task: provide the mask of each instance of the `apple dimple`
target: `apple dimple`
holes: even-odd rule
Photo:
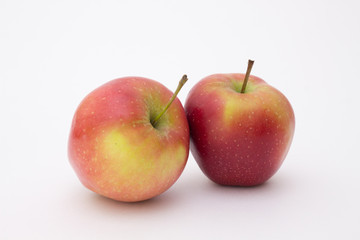
[[[168,121],[168,116],[165,112],[164,114],[158,121],[156,125],[154,124],[153,123],[154,119],[161,113],[161,106],[157,106],[152,105],[147,108],[149,108],[148,112],[148,121],[154,129],[159,130],[161,130],[162,126],[166,125],[166,124]]]
[[[241,93],[241,90],[243,86],[243,79],[229,79],[229,81],[227,81],[227,87],[239,94],[246,94],[250,93],[254,91],[256,87],[251,83],[251,78],[249,78],[249,82],[247,83],[246,88],[244,93]]]

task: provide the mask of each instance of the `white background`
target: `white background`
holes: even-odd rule
[[[360,140],[359,90],[360,84],[360,1],[184,1],[38,1],[24,1],[0,0],[0,239],[259,239],[360,239],[360,157],[358,153]],[[296,117],[296,133],[291,149],[281,169],[268,183],[254,188],[222,187],[212,183],[204,176],[191,155],[183,174],[171,189],[152,200],[133,204],[116,202],[96,195],[81,185],[67,160],[67,140],[73,113],[83,97],[93,89],[114,78],[131,75],[153,78],[174,91],[182,74],[187,73],[190,79],[178,97],[184,104],[187,93],[198,80],[213,73],[245,72],[248,58],[255,59],[253,73],[282,91],[292,103]]]

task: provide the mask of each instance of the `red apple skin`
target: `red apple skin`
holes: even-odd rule
[[[245,93],[240,93],[245,74],[214,74],[203,79],[194,86],[189,93],[185,105],[185,109],[190,128],[191,144],[191,151],[200,168],[206,176],[214,182],[222,185],[245,186],[252,186],[262,184],[275,174],[280,167],[288,152],[294,134],[295,122],[294,112],[287,98],[280,92],[258,77],[250,76]]]
[[[127,202],[134,202],[149,199],[162,193],[175,183],[184,169],[189,153],[189,129],[184,110],[179,100],[175,100],[159,121],[155,129],[150,122],[150,119],[156,117],[165,107],[173,93],[156,81],[139,77],[126,77],[113,80],[101,86],[86,96],[77,109],[73,118],[68,145],[68,153],[70,162],[82,184],[89,189],[99,194],[112,199]]]

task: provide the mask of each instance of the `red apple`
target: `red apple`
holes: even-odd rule
[[[89,189],[106,197],[121,201],[130,202],[146,200],[163,193],[178,179],[184,168],[188,157],[189,149],[189,128],[184,110],[176,95],[187,79],[184,75],[175,94],[159,83],[149,79],[138,77],[128,77],[116,79],[101,86],[86,96],[77,109],[73,119],[69,140],[68,149],[69,159],[71,164],[83,185]]]
[[[273,176],[280,167],[288,152],[294,133],[295,122],[293,110],[288,100],[282,93],[259,78],[254,76],[248,77],[247,84],[243,83],[245,78],[245,74],[216,74],[204,78],[191,89],[186,100],[185,109],[190,128],[191,142],[191,151],[200,168],[207,177],[216,183],[224,185],[251,186],[263,183]],[[249,76],[253,61],[249,65],[247,75]]]

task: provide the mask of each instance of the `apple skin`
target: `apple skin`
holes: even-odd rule
[[[203,79],[194,86],[189,93],[185,105],[185,110],[190,128],[191,146],[191,151],[200,168],[206,176],[214,182],[222,185],[245,186],[255,186],[263,183],[273,176],[280,167],[288,152],[294,134],[295,122],[294,112],[287,98],[280,92],[258,77],[250,76],[245,93],[239,93],[246,74],[214,74]]]
[[[149,199],[162,193],[174,184],[181,174],[186,164],[189,152],[189,129],[185,113],[180,101],[176,98],[164,115],[160,119],[155,129],[149,120],[156,117],[165,107],[173,93],[156,81],[139,77],[125,77],[110,81],[96,89],[85,97],[78,107],[73,118],[68,145],[68,154],[70,162],[82,184],[89,189],[101,195],[118,201],[133,202]]]

